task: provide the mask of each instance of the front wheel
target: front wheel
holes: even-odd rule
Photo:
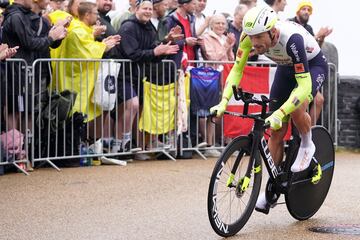
[[[291,189],[285,196],[286,205],[290,214],[297,220],[305,220],[313,216],[319,209],[323,203],[326,197],[332,180],[335,162],[335,155],[333,142],[331,136],[325,128],[320,126],[316,126],[312,128],[312,138],[317,150],[314,155],[315,158],[320,165],[322,174],[320,179],[318,182],[306,181],[300,181],[292,183]],[[313,170],[309,169],[308,177],[312,177]]]
[[[250,161],[251,140],[247,137],[243,136],[235,139],[227,146],[220,158],[216,163],[210,181],[208,195],[208,216],[212,227],[217,234],[223,237],[227,237],[235,235],[245,225],[254,209],[260,189],[261,183],[261,162],[258,150],[256,152],[254,161]],[[245,176],[250,163],[251,175],[249,179]]]

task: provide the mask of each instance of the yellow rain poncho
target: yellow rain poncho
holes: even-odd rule
[[[58,62],[53,60],[53,77],[52,86],[60,92],[66,89],[77,92],[76,100],[71,112],[81,112],[87,115],[87,121],[90,121],[101,114],[101,109],[91,102],[95,82],[97,78],[97,74],[99,63],[93,62],[82,62],[78,61],[72,62],[62,61]],[[94,41],[93,29],[77,19],[73,19],[68,29],[68,34],[59,47],[51,50],[51,59],[64,58],[87,59],[101,59],[106,47],[105,43]],[[62,12],[58,12],[56,16],[50,16],[51,21],[57,22],[57,19],[65,18],[67,13]]]

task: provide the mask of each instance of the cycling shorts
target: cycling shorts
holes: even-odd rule
[[[277,68],[274,79],[271,89],[270,94],[270,99],[276,99],[278,102],[270,102],[270,111],[274,111],[278,109],[286,102],[294,88],[297,86],[297,82],[295,78],[295,72],[293,66],[281,66],[280,64]],[[328,64],[326,58],[321,51],[316,57],[309,61],[309,68],[312,81],[312,91],[311,93],[314,98],[320,89],[323,83],[328,77]]]

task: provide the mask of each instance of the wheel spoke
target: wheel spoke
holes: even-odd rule
[[[249,167],[250,157],[245,154],[248,152],[251,141],[247,136],[234,139],[228,146],[225,153],[220,158],[216,165],[215,170],[211,178],[211,183],[208,196],[210,219],[211,224],[215,231],[221,236],[230,236],[239,231],[248,219],[250,210],[247,206],[255,201],[253,192],[260,190],[260,181],[258,181],[261,176],[255,175],[251,172],[249,185],[244,193],[241,190],[241,183],[244,178]],[[224,224],[228,225],[229,232],[225,233],[224,230]],[[238,162],[238,167],[232,172],[237,160]],[[259,161],[258,155],[256,155],[255,162]],[[227,183],[232,180],[231,185],[227,187]],[[219,170],[222,173],[219,175]],[[211,198],[214,198],[213,202]]]

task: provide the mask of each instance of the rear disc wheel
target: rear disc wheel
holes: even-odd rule
[[[319,209],[323,203],[326,197],[332,180],[335,162],[335,155],[333,142],[331,136],[325,128],[321,126],[316,126],[312,128],[312,135],[313,141],[316,147],[316,151],[314,155],[315,158],[321,167],[322,173],[321,179],[317,183],[313,183],[310,181],[302,182],[295,180],[291,186],[291,188],[287,194],[285,194],[285,200],[289,212],[296,220],[306,220],[313,216]],[[314,169],[308,169],[307,178],[311,178]]]

